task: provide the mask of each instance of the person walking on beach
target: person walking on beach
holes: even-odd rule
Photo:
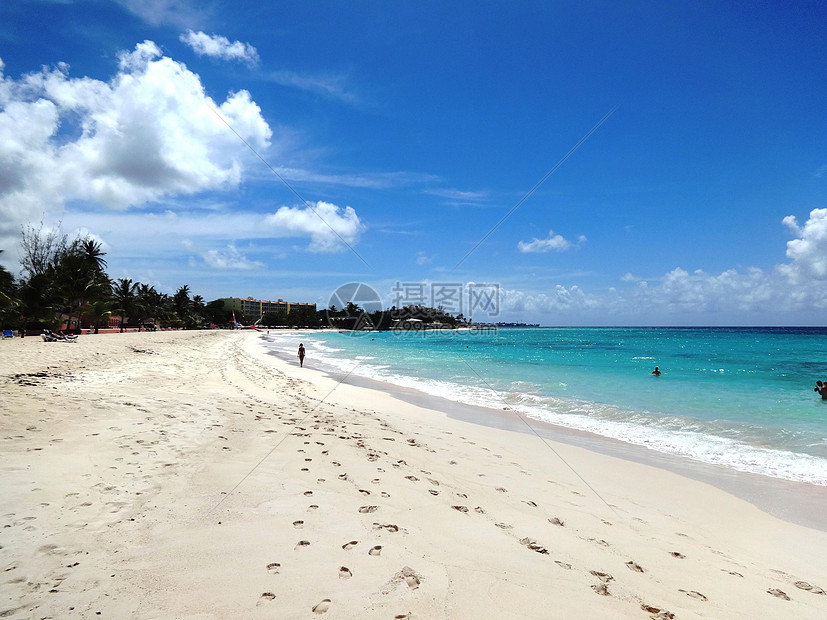
[[[822,400],[827,400],[827,385],[820,380],[818,380],[814,389],[814,391],[821,395]]]
[[[659,376],[662,374],[657,365],[652,372],[651,374],[655,376]]]
[[[298,357],[300,361],[300,367],[303,367],[303,363],[305,356],[305,349],[302,342],[299,346],[298,349]]]

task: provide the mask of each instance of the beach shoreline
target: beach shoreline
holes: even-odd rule
[[[82,336],[77,343],[4,342],[0,348],[2,515],[0,554],[4,587],[0,603],[2,617],[218,618],[222,617],[435,618],[709,617],[820,618],[827,614],[827,571],[820,552],[827,542],[826,532],[781,520],[718,488],[668,471],[522,431],[496,428],[462,419],[442,403],[414,404],[386,391],[350,384],[270,354],[256,332],[214,331]]]
[[[827,532],[827,486],[786,480],[764,475],[740,471],[721,465],[705,463],[683,456],[675,455],[583,430],[562,426],[535,419],[511,410],[494,407],[485,407],[461,402],[380,380],[342,372],[330,367],[315,369],[310,359],[307,365],[309,369],[324,373],[334,381],[385,392],[394,397],[419,407],[439,411],[461,420],[503,430],[532,434],[551,440],[577,446],[607,455],[662,469],[709,484],[749,502],[764,511],[787,521]],[[287,351],[271,350],[271,354],[284,361],[292,361],[293,355]],[[305,330],[309,336],[319,336],[317,331]]]

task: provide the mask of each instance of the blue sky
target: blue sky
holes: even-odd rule
[[[825,324],[827,305],[827,29],[827,5],[819,2],[311,2],[21,1],[0,4],[0,246],[5,266],[14,269],[20,226],[40,222],[97,237],[106,247],[110,275],[148,282],[169,293],[184,283],[207,300],[228,295],[326,303],[340,284],[356,281],[371,285],[387,303],[413,301],[413,283],[427,300],[446,284],[461,285],[461,310],[479,320],[527,321],[550,325]],[[497,284],[496,306],[473,307],[468,285]]]

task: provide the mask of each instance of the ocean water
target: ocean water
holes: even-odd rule
[[[342,333],[326,330],[311,334],[275,331],[264,337],[272,348],[294,355],[300,341],[304,343],[312,365],[414,388],[426,393],[461,402],[520,412],[528,418],[583,430],[664,452],[753,473],[827,486],[827,405],[813,389],[816,379],[827,381],[827,328],[501,328],[495,331],[395,332]],[[656,364],[663,373],[659,378],[650,374]]]

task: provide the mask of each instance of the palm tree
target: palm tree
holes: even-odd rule
[[[188,285],[182,285],[175,293],[172,298],[172,302],[175,310],[176,311],[181,322],[185,326],[189,326],[192,322],[191,301],[189,297],[190,289]]]
[[[100,324],[112,314],[112,310],[110,308],[110,302],[103,300],[98,300],[87,303],[84,307],[82,313],[94,326],[94,333],[98,335]]]
[[[13,275],[0,265],[0,322],[2,322],[4,329],[10,327],[14,316],[14,312],[17,302],[16,288]]]
[[[124,324],[126,315],[132,313],[135,307],[135,295],[139,285],[130,279],[120,278],[112,285],[112,293],[113,301],[119,306],[113,312],[119,313],[121,318],[120,325],[120,333],[123,333]]]
[[[107,265],[106,261],[103,257],[106,253],[102,251],[101,244],[89,236],[79,241],[77,249],[88,264],[97,270],[102,272]]]

